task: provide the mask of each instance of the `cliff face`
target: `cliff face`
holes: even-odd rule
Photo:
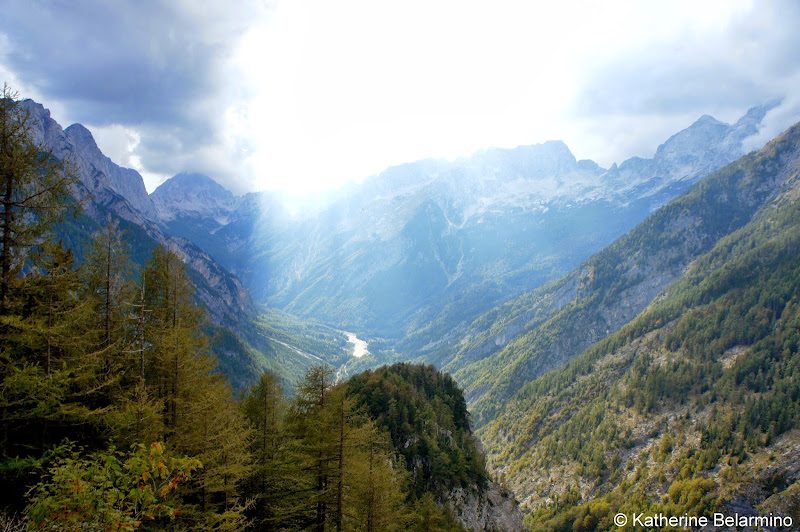
[[[523,524],[523,514],[513,494],[492,481],[485,490],[479,490],[475,485],[471,489],[459,488],[454,489],[449,493],[447,503],[454,515],[468,530],[494,532],[521,532],[525,530]]]

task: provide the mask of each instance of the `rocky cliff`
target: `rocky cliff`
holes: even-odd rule
[[[50,112],[41,105],[31,100],[25,100],[22,104],[29,114],[33,139],[60,159],[69,161],[79,175],[79,183],[73,193],[81,203],[86,214],[98,224],[104,224],[106,216],[118,217],[140,228],[146,237],[178,253],[188,265],[198,289],[198,296],[218,324],[237,329],[241,327],[242,320],[253,314],[253,305],[247,292],[237,278],[217,263],[190,240],[171,237],[162,230],[155,221],[156,210],[146,191],[141,175],[136,171],[118,166],[99,150],[90,132],[81,124],[74,124],[65,130],[50,117]]]

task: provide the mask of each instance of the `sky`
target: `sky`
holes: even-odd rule
[[[578,159],[592,159],[605,167],[633,156],[651,157],[659,144],[706,113],[732,124],[750,108],[778,98],[783,102],[764,119],[762,132],[750,142],[755,149],[800,119],[800,1],[530,1],[238,0],[139,0],[134,2],[91,0],[6,0],[0,20],[0,78],[21,94],[43,104],[63,127],[78,121],[90,129],[102,151],[117,163],[140,171],[150,192],[168,177],[184,171],[205,173],[236,193],[272,189],[298,193],[333,188],[379,173],[386,167],[429,157],[454,159],[490,147],[509,147],[562,139]]]

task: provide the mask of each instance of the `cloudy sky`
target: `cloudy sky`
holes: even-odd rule
[[[150,191],[165,179],[181,171],[202,171],[236,192],[279,188],[296,191],[330,188],[349,180],[358,181],[391,165],[428,157],[456,158],[490,146],[507,147],[563,139],[578,158],[591,158],[605,167],[635,155],[651,157],[658,144],[705,113],[731,123],[753,106],[780,97],[783,103],[768,114],[758,145],[800,119],[800,1],[519,1],[355,0],[195,1],[7,0],[0,21],[0,76],[22,95],[43,103],[63,126],[79,121],[91,129],[102,150],[117,163],[140,170]]]

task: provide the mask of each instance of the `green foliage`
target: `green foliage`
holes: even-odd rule
[[[331,366],[309,365],[312,359],[340,363],[349,357],[343,333],[272,313],[284,330],[264,321],[252,333],[280,346],[291,364],[287,381],[305,370],[294,400],[286,400],[279,378],[266,373],[238,403],[209,350],[212,344],[225,354],[253,348],[223,328],[210,340],[204,310],[196,303],[195,290],[180,255],[158,245],[138,273],[134,263],[149,251],[130,224],[110,220],[97,230],[79,258],[61,241],[48,240],[57,213],[63,213],[71,181],[69,170],[31,143],[24,114],[5,88],[0,109],[0,179],[2,264],[2,303],[0,309],[0,479],[6,495],[0,503],[0,523],[16,527],[15,515],[24,511],[28,525],[34,529],[155,530],[331,529],[368,531],[418,529],[455,529],[453,517],[411,483],[388,430],[379,424],[346,383],[334,386]],[[471,434],[464,399],[453,380],[431,369],[395,368],[404,392],[393,401],[411,399],[425,425],[414,425],[431,451],[425,453],[425,462],[435,475],[453,475],[453,482],[485,477]],[[255,372],[263,361],[253,357],[247,371]],[[431,399],[427,408],[417,397],[421,392]],[[425,510],[420,522],[413,515],[416,507]]]
[[[684,269],[695,259],[710,251],[722,239],[760,217],[759,209],[778,192],[781,154],[795,148],[796,139],[790,135],[778,139],[762,152],[749,155],[704,179],[679,198],[658,210],[633,230],[586,261],[571,274],[507,303],[478,320],[469,328],[469,336],[457,345],[457,352],[444,368],[455,376],[465,389],[478,428],[497,416],[501,408],[530,381],[574,358],[636,317],[656,292],[649,283],[656,283],[666,287],[668,282],[681,277]],[[615,335],[616,341],[625,341],[623,336]]]
[[[165,251],[157,252],[145,275],[156,280],[147,291],[140,287],[143,319],[108,306],[107,290],[115,285],[107,255],[104,268],[93,268],[91,260],[83,264],[88,274],[74,267],[73,255],[60,244],[42,243],[30,259],[30,272],[14,284],[7,315],[0,316],[2,324],[2,374],[0,402],[4,432],[0,474],[15,496],[2,501],[12,509],[22,509],[24,495],[36,483],[34,499],[28,506],[29,515],[45,528],[92,522],[95,513],[107,529],[129,529],[148,514],[146,498],[166,495],[155,490],[131,491],[126,472],[148,467],[142,450],[122,458],[118,452],[100,450],[108,445],[141,447],[143,441],[164,440],[184,462],[164,462],[169,470],[203,462],[205,467],[184,483],[180,495],[165,508],[174,508],[174,523],[193,529],[236,529],[241,527],[243,506],[238,502],[239,481],[246,475],[249,456],[247,445],[248,431],[230,389],[204,350],[207,342],[200,329],[202,314],[194,305],[192,289],[177,258]],[[53,451],[64,440],[79,443],[90,456],[53,462]],[[161,463],[158,473],[142,470],[140,474],[169,482]],[[161,449],[152,448],[148,460],[155,460]]]
[[[463,395],[456,383],[449,375],[441,373],[433,367],[408,364],[397,364],[353,376],[349,382],[349,392],[383,430],[389,433],[393,446],[401,455],[414,478],[413,489],[416,496],[428,491],[441,492],[451,487],[474,485],[483,487],[487,479],[482,458],[471,432],[469,415]]]
[[[148,448],[141,444],[134,446],[130,453],[124,454],[112,449],[96,452],[85,458],[74,452],[68,452],[68,457],[56,461],[48,470],[47,478],[38,484],[27,508],[28,521],[38,530],[90,529],[97,530],[135,530],[148,521],[167,523],[174,520],[179,511],[174,506],[177,490],[202,465],[198,460],[187,457],[176,457],[165,451],[163,444],[154,443]]]
[[[12,303],[8,298],[16,276],[24,266],[29,248],[40,244],[51,233],[53,225],[66,211],[75,212],[76,206],[71,196],[70,187],[77,182],[77,177],[70,165],[55,158],[35,143],[30,132],[32,125],[29,114],[22,108],[17,94],[4,83],[0,99],[0,315],[6,315]]]
[[[356,375],[349,382],[333,385],[330,367],[312,366],[298,385],[295,398],[287,403],[275,376],[266,373],[242,400],[241,406],[252,426],[251,449],[254,463],[251,474],[244,483],[244,494],[255,502],[247,512],[252,526],[260,530],[288,529],[385,530],[462,530],[446,505],[445,497],[449,489],[486,479],[485,470],[458,456],[477,456],[478,452],[469,430],[469,422],[460,392],[451,378],[428,367],[404,364]],[[392,434],[390,426],[406,426],[406,437],[421,442],[415,445],[419,452],[411,451],[399,434]],[[401,412],[411,413],[418,421],[400,423]],[[379,406],[384,399],[390,403],[389,416]],[[481,489],[473,484],[468,489]]]

